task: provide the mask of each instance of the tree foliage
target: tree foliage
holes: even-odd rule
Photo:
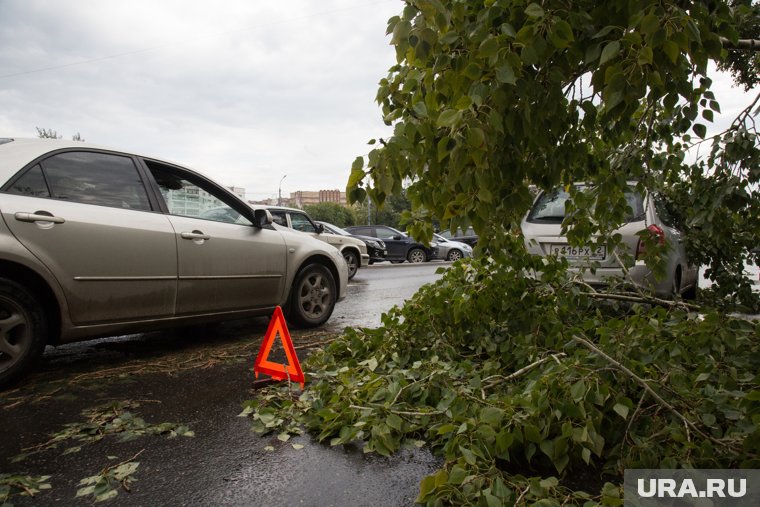
[[[406,221],[411,209],[411,205],[409,200],[406,195],[406,191],[402,188],[400,192],[390,195],[383,205],[379,206],[367,200],[357,208],[357,222],[360,224],[378,224],[387,225],[402,230],[406,230]]]
[[[35,127],[37,132],[38,138],[59,139],[63,138],[55,130],[51,129],[39,128],[41,127]],[[72,140],[82,142],[86,141],[84,140],[79,132],[78,132],[72,136]]]
[[[292,397],[286,387],[272,387],[245,404],[257,432],[299,433],[299,424],[330,445],[358,444],[366,451],[386,456],[403,447],[429,445],[446,459],[442,469],[422,480],[418,501],[430,505],[512,505],[552,499],[547,505],[621,505],[619,488],[624,468],[756,468],[760,463],[760,323],[713,314],[703,320],[682,308],[653,308],[639,304],[599,304],[592,293],[562,276],[561,266],[549,261],[543,281],[528,278],[489,259],[454,264],[437,283],[422,288],[406,305],[383,316],[383,328],[346,331],[346,335],[310,357],[304,364],[309,388],[298,397]]]
[[[382,204],[404,188],[412,209],[405,215],[414,235],[430,237],[435,220],[452,229],[473,224],[487,256],[453,265],[436,284],[425,287],[402,307],[386,314],[378,330],[350,330],[305,363],[309,384],[299,398],[275,387],[245,406],[257,431],[298,432],[301,426],[333,445],[361,444],[365,451],[388,455],[403,446],[429,445],[446,459],[442,469],[422,480],[418,501],[431,505],[620,505],[623,468],[727,468],[760,466],[760,327],[722,311],[657,300],[598,293],[566,273],[567,261],[527,256],[518,226],[533,200],[532,190],[570,186],[571,197],[564,226],[571,243],[582,244],[597,236],[611,248],[620,240],[613,233],[629,211],[623,192],[631,180],[640,189],[658,192],[680,222],[690,252],[718,284],[715,302],[758,303],[741,279],[743,263],[760,239],[760,153],[754,121],[758,103],[750,104],[724,132],[708,135],[708,127],[722,110],[711,89],[710,62],[728,62],[724,41],[735,44],[742,34],[741,11],[724,1],[631,0],[620,2],[549,0],[407,0],[402,13],[387,24],[398,60],[380,84],[377,99],[394,134],[353,163],[348,185],[349,199]],[[647,244],[648,263],[656,270],[663,251]],[[574,192],[572,182],[589,182],[589,192]]]
[[[740,85],[749,90],[760,83],[760,24],[758,20],[760,16],[760,4],[751,0],[733,0],[731,3],[737,25],[737,30],[741,38],[756,41],[758,52],[748,56],[745,51],[737,50],[729,50],[726,58],[718,63],[719,68],[730,71],[735,77],[735,81]]]
[[[351,226],[356,224],[356,214],[353,209],[349,208],[337,203],[327,202],[321,202],[321,203],[305,205],[304,210],[313,220],[324,221],[333,224],[339,227]]]
[[[626,209],[622,189],[631,179],[656,192],[680,187],[687,200],[679,202],[684,212],[683,222],[696,231],[709,231],[692,244],[702,248],[702,259],[716,274],[741,265],[760,235],[760,206],[750,197],[760,180],[757,137],[751,109],[726,131],[707,140],[707,127],[720,111],[708,73],[710,61],[724,62],[728,54],[721,40],[738,41],[736,12],[725,2],[683,2],[644,0],[625,2],[499,0],[444,2],[437,0],[409,0],[402,14],[388,21],[398,62],[381,82],[377,97],[387,123],[394,126],[393,135],[353,164],[348,186],[350,199],[361,200],[368,194],[378,204],[400,191],[403,182],[412,181],[406,192],[412,204],[412,230],[419,236],[430,236],[434,219],[453,229],[472,224],[491,252],[508,251],[512,260],[524,249],[505,231],[516,231],[532,200],[531,184],[543,190],[585,180],[596,188],[591,201],[575,209],[573,240],[580,243],[592,235],[609,233],[622,222]],[[718,208],[731,201],[729,221],[747,234],[731,236],[728,230],[711,226],[712,208]],[[712,144],[709,156],[690,161],[686,150],[703,143]],[[719,281],[736,283],[740,273],[733,272]],[[707,196],[724,196],[700,205]]]

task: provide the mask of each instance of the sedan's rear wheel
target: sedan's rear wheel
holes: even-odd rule
[[[332,313],[337,299],[336,285],[333,276],[327,268],[320,264],[311,264],[302,269],[297,276],[290,297],[289,316],[297,324],[304,327],[313,327],[321,325],[328,320]]]
[[[0,387],[12,384],[33,368],[44,350],[46,335],[46,323],[43,310],[33,294],[23,286],[13,281],[0,278]]]
[[[425,252],[419,248],[414,248],[409,251],[407,257],[410,263],[421,263],[426,261],[427,259]]]
[[[350,251],[346,251],[342,253],[348,267],[348,278],[351,279],[355,276],[359,268],[360,261],[356,253]]]
[[[462,258],[463,256],[462,252],[456,249],[452,249],[448,254],[447,259],[449,261],[455,262],[456,261]]]

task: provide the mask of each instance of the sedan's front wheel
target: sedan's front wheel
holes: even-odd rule
[[[39,359],[44,350],[46,337],[46,323],[44,314],[40,305],[35,297],[23,286],[11,280],[0,278],[0,387],[12,384],[31,369]]]
[[[290,297],[289,317],[297,324],[304,327],[316,327],[327,321],[333,312],[337,297],[337,290],[333,276],[327,268],[320,264],[310,264],[301,270],[296,278]]]
[[[422,249],[418,248],[414,248],[409,251],[407,258],[408,258],[409,262],[414,263],[421,263],[426,261],[427,257],[425,253]]]

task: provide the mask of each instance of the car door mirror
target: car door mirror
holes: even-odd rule
[[[255,227],[262,228],[272,224],[274,220],[272,215],[270,211],[265,209],[255,209],[254,212],[254,218],[253,223]]]
[[[316,230],[318,234],[321,234],[325,232],[325,229],[323,225],[321,224],[316,224]]]

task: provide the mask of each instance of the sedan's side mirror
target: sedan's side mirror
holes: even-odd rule
[[[316,224],[316,230],[318,234],[320,234],[324,233],[325,229],[323,225],[321,224]]]
[[[272,224],[274,220],[272,215],[270,211],[265,209],[254,209],[254,221],[253,223],[255,227],[262,228]]]

